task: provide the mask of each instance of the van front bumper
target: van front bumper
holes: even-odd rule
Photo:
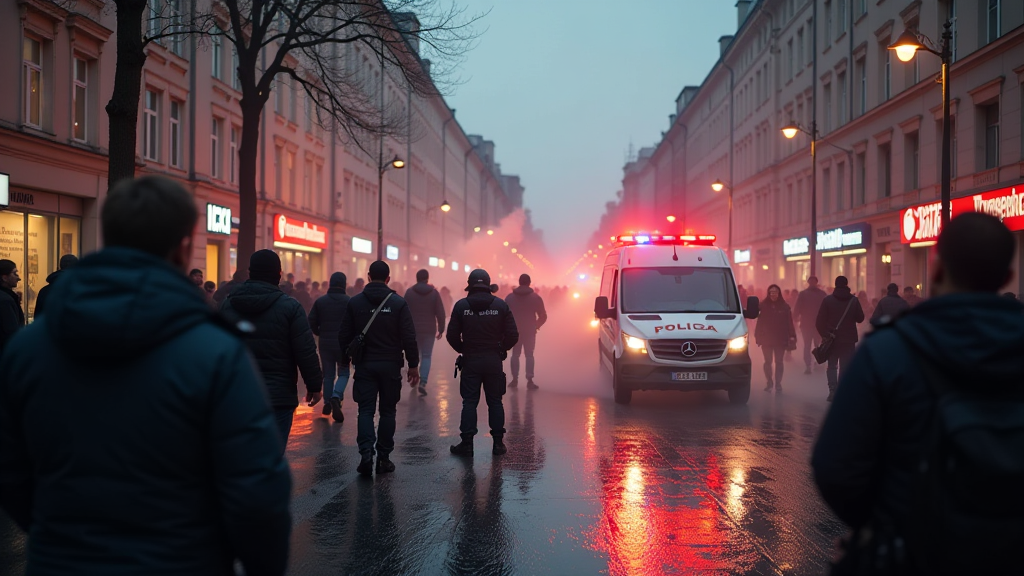
[[[682,391],[727,390],[749,386],[751,381],[751,360],[748,351],[728,353],[724,359],[717,363],[699,365],[667,364],[656,362],[647,355],[628,351],[616,361],[619,385],[635,390],[671,390]],[[673,380],[673,373],[707,373],[707,380]]]

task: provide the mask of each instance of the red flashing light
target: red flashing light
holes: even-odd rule
[[[613,241],[620,246],[631,245],[687,245],[712,246],[716,240],[716,235],[672,235],[650,234],[632,234],[628,235],[621,235],[613,238]]]

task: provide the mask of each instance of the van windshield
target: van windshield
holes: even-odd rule
[[[699,313],[716,312],[741,313],[730,268],[680,267],[660,267],[655,268],[630,268],[623,271],[621,297],[622,311],[628,313]]]

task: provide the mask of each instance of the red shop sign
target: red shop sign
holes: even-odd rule
[[[327,230],[315,224],[290,218],[282,214],[274,215],[275,222],[274,228],[274,241],[316,248],[324,249],[328,248]]]
[[[951,203],[951,217],[968,212],[980,212],[999,217],[1008,228],[1013,231],[1024,230],[1024,190],[1018,194],[1015,187],[1007,187],[979,194],[953,199]],[[936,240],[941,230],[941,218],[940,201],[901,210],[901,243],[931,242]]]

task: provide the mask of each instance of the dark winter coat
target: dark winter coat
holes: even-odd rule
[[[305,290],[291,290],[290,296],[297,300],[307,314],[311,311],[314,301],[309,292]]]
[[[887,295],[880,300],[874,310],[870,319],[871,324],[876,324],[886,317],[894,319],[899,317],[911,308],[910,304],[899,295],[899,290],[887,292]]]
[[[827,296],[823,301],[817,315],[816,328],[819,334],[823,337],[836,330],[835,343],[855,343],[859,340],[856,324],[863,322],[865,316],[859,300],[854,296],[848,286],[835,288],[832,295]],[[843,316],[848,304],[853,299],[845,318]]]
[[[403,350],[409,367],[419,367],[419,355],[416,337],[416,331],[411,312],[405,300],[382,282],[370,282],[356,295],[351,298],[340,331],[339,340],[342,352],[346,351],[352,340],[363,330],[375,310],[388,294],[392,294],[367,332],[363,358],[363,362],[376,361],[396,362],[400,367],[403,363]]]
[[[0,354],[4,349],[8,341],[13,337],[15,333],[25,325],[25,320],[24,313],[21,307],[21,297],[10,289],[5,287],[0,287]]]
[[[40,289],[36,296],[35,307],[33,313],[35,319],[38,319],[44,311],[48,299],[54,283],[62,276],[64,270],[58,270],[48,275],[46,279],[47,285]]]
[[[920,489],[914,473],[934,401],[918,359],[923,355],[939,372],[950,376],[950,384],[977,391],[1024,389],[1024,304],[990,294],[958,294],[933,298],[914,307],[898,321],[869,334],[844,372],[813,453],[812,466],[821,495],[842,521],[854,527],[864,524],[875,506],[888,513],[898,527],[908,522],[914,493]],[[1020,573],[1024,561],[1019,552],[1020,542],[1014,536],[993,535],[990,549],[960,548],[951,552],[962,561],[947,563],[949,574],[996,573]],[[972,563],[995,554],[1011,558],[1011,564],[1004,570],[981,572]],[[980,494],[976,498],[1000,498],[997,494]]]
[[[256,330],[245,335],[245,341],[258,363],[266,385],[272,406],[278,409],[294,408],[298,406],[297,378],[300,371],[308,394],[321,391],[323,376],[314,338],[305,313],[298,301],[283,294],[278,287],[270,283],[254,280],[248,280],[233,290],[220,309],[230,317],[236,315],[251,322]]]
[[[445,329],[446,311],[440,293],[431,285],[421,281],[408,289],[405,294],[405,298],[411,311],[417,334],[425,337],[443,333]]]
[[[536,332],[547,320],[547,315],[542,298],[529,286],[518,286],[504,299],[515,318],[516,325],[519,331],[526,333]]]
[[[0,376],[0,504],[21,528],[28,531],[28,575],[95,574],[231,575],[233,559],[240,558],[247,574],[284,574],[291,525],[288,503],[292,484],[268,401],[253,360],[241,340],[225,328],[182,272],[145,253],[123,248],[108,248],[84,258],[55,285],[46,316],[19,333],[2,356]]]
[[[473,289],[467,297],[455,303],[448,328],[447,340],[455,351],[466,356],[498,354],[510,350],[520,338],[516,321],[507,303],[501,299],[492,295],[488,289]]]
[[[817,316],[821,306],[822,301],[828,296],[825,291],[817,287],[808,288],[799,293],[793,312],[794,316],[794,320],[804,332],[814,330]]]
[[[350,298],[346,293],[344,288],[338,287],[331,287],[326,295],[322,296],[315,301],[308,316],[308,320],[313,334],[319,337],[319,346],[321,350],[339,351],[339,335],[343,319],[345,315]]]
[[[232,279],[219,286],[213,294],[211,298],[214,303],[219,306],[224,300],[228,298],[233,291],[242,285],[245,281],[239,282]]]
[[[771,347],[786,347],[790,340],[796,338],[796,333],[789,305],[780,296],[779,300],[773,302],[769,297],[761,302],[760,310],[755,329],[755,340],[757,345]]]

